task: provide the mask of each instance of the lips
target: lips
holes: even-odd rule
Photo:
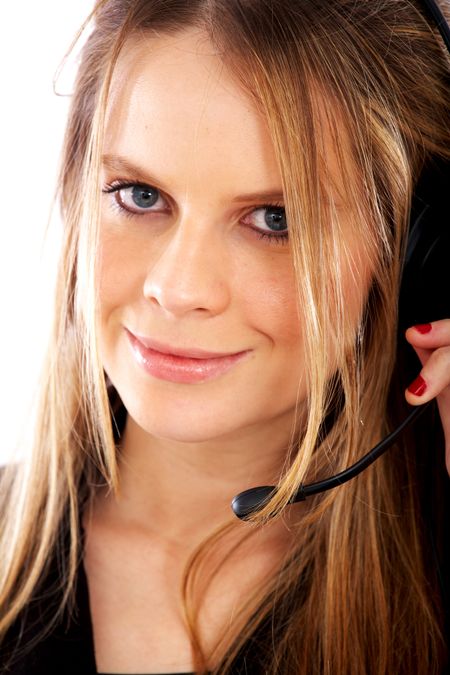
[[[179,348],[170,346],[149,338],[134,334],[127,330],[127,332],[137,340],[145,347],[154,351],[157,351],[163,354],[168,354],[187,358],[202,359],[221,358],[235,355],[243,352],[219,352],[211,351],[195,348]]]
[[[172,382],[185,383],[202,382],[224,374],[251,352],[251,350],[223,353],[194,348],[179,348],[161,343],[151,338],[135,335],[126,329],[127,334],[134,357],[139,365],[149,374],[156,378]]]

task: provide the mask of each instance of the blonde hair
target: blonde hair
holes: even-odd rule
[[[118,492],[119,484],[111,404],[97,347],[95,254],[99,219],[98,177],[106,110],[115,65],[126,42],[154,32],[169,33],[194,25],[206,30],[224,60],[266,116],[283,183],[299,303],[303,307],[308,390],[308,418],[303,429],[297,429],[275,496],[252,520],[258,525],[281,513],[299,484],[347,467],[389,430],[387,404],[395,358],[398,291],[412,190],[428,155],[450,156],[448,61],[439,40],[415,3],[405,0],[386,2],[258,0],[99,0],[94,10],[95,26],[84,48],[70,110],[60,173],[61,205],[65,226],[55,305],[55,320],[43,378],[33,448],[21,466],[9,466],[2,477],[0,539],[0,635],[4,635],[31,597],[46,569],[51,551],[61,551],[61,609],[70,602],[78,565],[80,503],[89,500],[101,480]],[[414,469],[399,446],[396,460],[381,460],[348,486],[315,499],[299,524],[298,541],[287,562],[243,608],[239,626],[216,651],[221,660],[213,672],[228,673],[249,644],[257,645],[265,673],[320,673],[336,675],[438,673],[444,658],[438,600],[424,570],[423,534],[415,502]],[[328,101],[326,122],[332,134],[345,184],[353,184],[346,197],[354,228],[364,232],[366,252],[375,270],[367,302],[356,327],[347,321],[339,262],[347,257],[338,217],[326,196],[328,164],[323,141],[323,100]],[[202,654],[195,580],[212,544],[225,533],[215,533],[193,558],[184,583],[186,614],[196,651],[198,671],[204,670],[211,656]],[[71,535],[68,556],[64,549],[62,522]]]

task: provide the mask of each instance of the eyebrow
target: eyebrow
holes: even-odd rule
[[[102,165],[112,171],[122,171],[127,173],[132,176],[134,180],[152,185],[157,184],[161,184],[159,180],[137,165],[131,162],[127,159],[118,155],[104,154],[102,157]],[[284,197],[282,190],[278,189],[263,191],[244,194],[233,197],[232,202],[256,201],[260,202],[283,201]]]

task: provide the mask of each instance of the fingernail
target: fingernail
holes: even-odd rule
[[[419,375],[410,385],[408,388],[408,391],[413,394],[417,396],[422,396],[425,391],[427,387],[427,385],[425,381],[421,375]]]
[[[426,323],[424,324],[419,324],[414,326],[413,328],[422,334],[425,334],[431,331],[432,327],[432,323]]]

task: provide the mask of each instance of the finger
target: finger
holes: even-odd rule
[[[445,398],[450,395],[446,390],[450,390],[450,346],[446,346],[435,350],[430,354],[422,352],[418,354],[422,361],[421,355],[424,359],[424,365],[419,375],[409,386],[405,392],[406,401],[413,405],[419,405],[445,393]]]
[[[421,324],[408,328],[405,334],[407,341],[414,346],[417,346],[425,348],[437,348],[450,345],[450,318],[437,321],[426,324]]]
[[[412,405],[420,405],[436,397],[445,438],[445,455],[447,471],[450,475],[450,347],[444,347],[434,350],[426,350],[414,347],[423,365],[422,369],[419,375],[405,392],[406,399]]]

